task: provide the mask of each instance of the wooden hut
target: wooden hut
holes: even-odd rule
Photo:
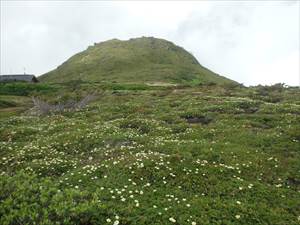
[[[34,83],[38,82],[38,80],[34,75],[28,74],[12,74],[10,75],[0,75],[0,82],[19,82],[17,81],[25,82]]]

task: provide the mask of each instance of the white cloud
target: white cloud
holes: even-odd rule
[[[173,1],[144,1],[120,2],[94,1],[85,2],[75,1],[52,1],[44,2],[6,1],[1,3],[1,73],[21,73],[25,66],[30,73],[41,74],[55,68],[72,55],[87,48],[91,44],[113,38],[125,39],[142,36],[154,36],[168,39],[192,52],[197,58],[201,64],[216,72],[248,85],[282,82],[292,85],[299,85],[299,2],[253,2],[217,1],[213,2],[205,1]]]

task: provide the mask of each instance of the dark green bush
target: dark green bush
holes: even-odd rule
[[[200,123],[204,125],[206,125],[212,122],[213,121],[213,117],[211,115],[203,114],[196,112],[186,112],[188,113],[183,113],[181,116],[181,118],[183,118],[189,123]]]
[[[151,130],[150,126],[142,120],[136,119],[127,119],[123,121],[122,121],[120,125],[120,128],[126,129],[130,128],[131,129],[135,129],[142,133],[149,133]]]
[[[27,96],[32,95],[38,93],[38,94],[45,93],[49,93],[57,89],[56,88],[56,87],[46,84],[37,83],[39,84],[33,83],[28,83],[19,82],[15,83],[0,83],[0,94],[3,95],[8,95]]]
[[[58,184],[49,179],[40,179],[36,176],[21,172],[14,176],[10,177],[6,176],[0,176],[0,198],[1,202],[0,213],[0,224],[84,224],[102,224],[104,223],[106,207],[98,203],[97,196],[89,192],[77,190],[73,188],[68,188],[61,191]]]
[[[0,100],[0,108],[14,107],[17,105],[13,102],[12,102],[4,100]]]

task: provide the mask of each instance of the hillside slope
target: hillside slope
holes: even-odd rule
[[[200,65],[194,56],[182,48],[168,41],[151,37],[144,37],[123,41],[115,39],[95,44],[89,47],[84,51],[73,56],[57,68],[39,77],[42,82],[66,82],[71,80],[96,81],[138,83],[153,82],[178,83],[208,83],[213,82],[219,84],[234,82],[226,78],[218,75]]]
[[[281,225],[299,225],[300,207],[300,93],[298,88],[258,87],[202,86],[184,88],[175,92],[173,88],[157,87],[144,91],[103,90],[97,88],[99,96],[84,109],[37,116],[12,109],[17,106],[32,108],[29,96],[11,96],[12,92],[3,92],[2,99],[0,87],[0,224],[47,224],[88,225],[92,224],[111,225]],[[77,94],[65,84],[42,84],[46,87],[54,87],[50,93],[40,88],[31,93],[49,102],[63,104],[75,98],[62,100],[61,94],[68,96]],[[81,92],[79,98],[85,96],[86,89],[93,90],[97,83],[80,83],[75,92]]]

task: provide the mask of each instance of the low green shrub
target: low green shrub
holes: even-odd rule
[[[149,133],[151,130],[151,128],[149,124],[147,124],[145,120],[135,119],[124,119],[120,124],[120,128],[127,129],[129,129],[128,128],[137,130],[142,133]]]
[[[0,108],[14,107],[18,105],[17,104],[13,102],[9,101],[3,100],[0,99]]]
[[[27,96],[37,94],[43,94],[52,92],[57,89],[56,87],[48,84],[36,83],[29,83],[18,82],[14,83],[0,83],[0,94],[3,95],[8,95]]]

